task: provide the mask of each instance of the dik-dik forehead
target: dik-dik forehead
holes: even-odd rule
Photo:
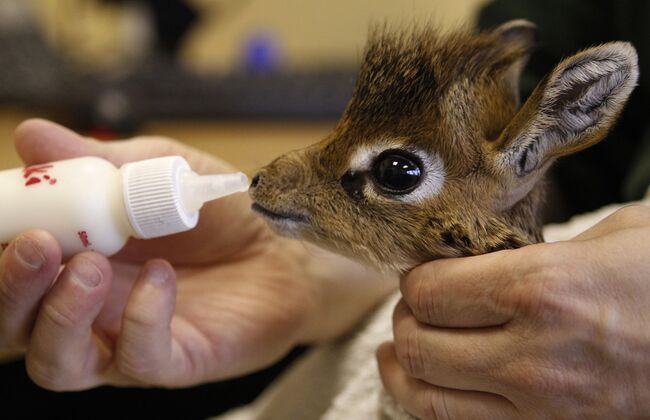
[[[504,56],[503,48],[497,46],[497,36],[491,33],[471,34],[462,32],[452,33],[443,33],[431,28],[413,28],[410,32],[390,31],[385,29],[374,32],[368,43],[359,74],[354,94],[347,113],[352,119],[366,119],[375,123],[431,111],[440,100],[460,82],[481,83],[484,79],[495,76],[513,57]]]
[[[527,54],[530,42],[515,42],[502,31],[497,31],[474,34],[461,32],[446,33],[430,28],[416,28],[406,31],[392,31],[382,28],[372,35],[365,52],[353,96],[343,117],[346,125],[367,131],[392,132],[403,136],[405,129],[422,128],[426,125],[442,128],[444,137],[452,137],[454,143],[492,139],[505,125],[514,112],[517,105],[515,84],[505,82],[516,80],[518,66],[512,65]]]

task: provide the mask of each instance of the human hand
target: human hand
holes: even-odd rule
[[[61,251],[53,237],[44,231],[25,232],[12,242],[0,258],[0,349],[13,348],[25,350],[28,373],[37,384],[53,390],[78,390],[105,384],[134,386],[147,385],[178,387],[231,377],[259,369],[277,360],[298,343],[338,334],[361,313],[359,309],[342,310],[344,317],[327,317],[324,299],[326,284],[310,256],[299,243],[280,238],[271,233],[264,222],[251,212],[249,199],[244,193],[207,204],[202,210],[199,226],[190,232],[149,241],[133,240],[114,258],[108,259],[92,252],[75,255],[60,271]],[[168,139],[152,138],[115,142],[100,142],[83,138],[60,126],[43,120],[24,122],[16,131],[16,150],[28,165],[87,155],[101,156],[119,166],[125,162],[166,155],[183,155],[198,173],[217,173],[235,170],[225,163],[204,153]],[[341,271],[331,270],[332,275],[361,274],[360,270]],[[364,301],[370,306],[380,297],[377,293]]]
[[[421,418],[464,419],[578,419],[641,418],[650,413],[650,207],[630,206],[622,209],[570,241],[536,245],[474,257],[433,261],[415,269],[400,282],[403,298],[394,311],[394,343],[384,343],[377,352],[381,377],[387,391],[410,413]]]

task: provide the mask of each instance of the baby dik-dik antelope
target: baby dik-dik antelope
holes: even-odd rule
[[[366,48],[354,93],[338,125],[326,139],[308,148],[283,155],[261,170],[252,181],[253,207],[278,233],[305,240],[385,269],[405,271],[422,262],[443,257],[480,254],[542,241],[539,211],[544,189],[543,175],[556,158],[585,149],[601,140],[615,121],[638,80],[637,51],[628,43],[614,42],[592,47],[562,61],[544,78],[520,108],[517,88],[520,74],[534,45],[534,24],[517,20],[480,34],[453,33],[445,35],[424,28],[395,33],[385,29],[376,30]]]

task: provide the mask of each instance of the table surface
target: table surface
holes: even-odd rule
[[[250,175],[272,159],[288,151],[304,147],[324,138],[333,126],[335,122],[316,122],[312,123],[294,122],[185,122],[152,122],[142,129],[141,135],[161,135],[176,139],[184,143],[220,157],[229,162]],[[21,166],[23,165],[13,149],[13,131],[20,122],[35,115],[14,110],[0,109],[0,170]],[[16,355],[0,351],[0,361],[13,359]]]

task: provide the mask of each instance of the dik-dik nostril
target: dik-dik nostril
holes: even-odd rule
[[[260,175],[258,172],[252,179],[250,186],[252,188],[256,188],[259,183],[260,179]]]

